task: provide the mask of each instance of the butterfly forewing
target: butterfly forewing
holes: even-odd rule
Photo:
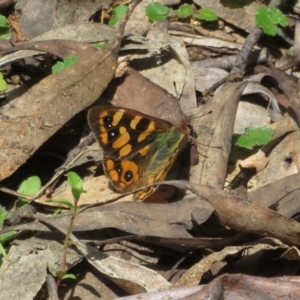
[[[88,116],[89,124],[104,152],[116,160],[128,158],[135,156],[135,154],[154,141],[159,133],[166,130],[172,126],[171,123],[154,118],[151,119],[147,116],[138,112],[110,106],[102,106],[98,107],[95,107],[90,110]]]

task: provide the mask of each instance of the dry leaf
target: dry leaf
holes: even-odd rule
[[[252,155],[246,159],[242,161],[239,162],[239,165],[243,168],[252,168],[256,169],[257,174],[258,173],[266,167],[269,161],[264,152],[260,150],[258,150],[258,152],[256,154]]]

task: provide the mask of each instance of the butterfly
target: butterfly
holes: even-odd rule
[[[128,193],[144,186],[150,185],[164,179],[171,167],[179,151],[187,144],[189,135],[189,129],[187,125],[176,126],[169,122],[161,119],[150,116],[134,110],[126,108],[103,105],[95,107],[89,110],[88,115],[88,123],[96,138],[103,150],[104,155],[103,164],[105,173],[108,178],[114,190],[121,193]],[[156,189],[155,185],[133,193],[135,200],[143,200],[150,196]]]

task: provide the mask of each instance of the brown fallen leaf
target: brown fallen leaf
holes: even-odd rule
[[[110,278],[114,282],[130,294],[134,294],[143,292],[147,292],[170,288],[173,285],[170,283],[159,274],[156,272],[143,266],[128,262],[119,258],[107,255],[106,254],[91,246],[83,243],[72,234],[70,234],[70,239],[81,254],[85,257],[87,261],[103,274]],[[61,233],[66,234],[67,230],[59,226],[55,221],[41,217],[36,216],[37,220],[60,231]]]
[[[300,173],[288,176],[274,182],[267,184],[262,187],[248,193],[248,200],[256,202],[263,206],[268,207],[287,217],[291,217],[299,213],[300,209],[299,197],[300,197],[299,183],[300,179]]]
[[[111,48],[100,50],[91,55],[86,59],[82,59],[76,64],[58,73],[53,74],[44,79],[23,95],[15,100],[12,107],[4,112],[0,111],[2,117],[0,121],[0,146],[2,150],[2,154],[0,158],[1,171],[0,180],[4,179],[10,175],[20,166],[51,136],[66,122],[73,116],[80,111],[90,105],[99,97],[106,86],[113,77],[116,66],[116,52],[112,50],[117,46],[115,43]],[[101,81],[99,78],[99,74],[102,74]]]
[[[254,21],[253,16],[254,12],[259,5],[259,3],[251,2],[246,5],[238,5],[235,8],[235,13],[233,13],[232,9],[224,3],[216,0],[198,0],[194,2],[200,6],[214,10],[219,17],[220,18],[225,20],[229,23],[233,24],[237,27],[245,30],[250,31],[254,29],[256,25]]]
[[[283,244],[279,241],[274,239],[262,239],[253,243],[249,243],[239,246],[230,246],[225,248],[219,252],[214,252],[202,259],[197,263],[195,264],[184,273],[179,280],[175,285],[177,287],[191,286],[199,284],[201,280],[204,273],[209,271],[215,262],[223,261],[227,257],[236,254],[240,252],[246,251],[249,256],[249,252],[254,253],[259,252],[265,250],[269,250],[273,251],[279,249],[289,249],[289,247]]]
[[[192,229],[194,222],[203,223],[207,220],[213,211],[211,205],[197,198],[193,198],[186,201],[177,202],[170,204],[158,204],[135,202],[127,202],[115,203],[110,205],[88,208],[80,212],[76,217],[76,221],[72,231],[82,231],[97,230],[105,228],[117,228],[125,232],[145,236],[172,238],[192,238],[186,229]],[[2,233],[7,230],[28,230],[49,231],[49,227],[33,222],[31,223],[23,224],[6,228]],[[62,228],[67,228],[72,214],[67,212],[51,218],[56,224]]]
[[[90,55],[95,52],[97,52],[97,48],[90,45],[81,43],[76,41],[68,40],[42,40],[40,41],[35,41],[20,43],[13,47],[2,51],[2,55],[5,55],[14,52],[22,50],[32,50],[50,53],[58,57],[63,58],[69,55],[78,55],[82,59],[86,59]]]
[[[221,188],[223,188],[227,169],[227,163],[231,146],[231,138],[233,133],[234,123],[238,102],[245,86],[246,82],[233,83],[229,82],[218,91],[210,101],[210,109],[206,110],[211,112],[203,116],[197,117],[197,115],[192,116],[192,124],[195,131],[199,136],[197,140],[199,156],[199,164],[191,170],[191,174],[190,181]]]
[[[184,181],[170,181],[163,184],[172,184],[179,188],[191,190],[195,194],[209,202],[214,208],[222,224],[238,231],[254,233],[263,236],[268,236],[277,238],[288,244],[295,245],[300,245],[300,224],[296,221],[279,214],[257,203],[242,199],[218,189],[209,186],[199,185]]]
[[[44,283],[46,274],[48,269],[55,277],[57,271],[61,271],[62,257],[62,245],[55,240],[41,239],[32,237],[34,238],[23,240],[15,240],[14,243],[10,249],[9,254],[2,261],[0,276],[1,298],[6,299],[10,298],[15,299],[32,300],[41,288]],[[79,263],[82,259],[75,250],[68,248],[67,261],[69,267]],[[30,276],[26,275],[30,272]]]
[[[137,71],[128,67],[126,73],[123,77],[114,79],[109,86],[106,92],[107,98],[112,99],[112,104],[114,105],[136,110],[145,114],[169,121],[173,124],[179,124],[185,117],[180,107],[179,101],[175,97],[170,95],[168,92],[149,80]],[[143,87],[141,88],[134,88],[136,87]]]
[[[11,102],[9,108],[3,108],[0,112],[1,116],[0,123],[0,146],[2,150],[0,160],[0,181],[13,173],[19,167],[50,137],[70,119],[76,114],[93,103],[101,94],[113,77],[117,64],[117,59],[120,42],[128,16],[136,4],[136,2],[131,7],[127,16],[119,24],[119,31],[114,42],[108,48],[99,50],[84,58],[82,58],[74,65],[58,73],[53,74],[44,79],[20,97]]]
[[[284,71],[277,68],[276,67],[268,68],[262,66],[258,66],[255,68],[255,72],[260,73],[262,72],[267,74],[272,77],[278,82],[278,86],[282,91],[285,96],[288,100],[288,102],[282,103],[286,106],[290,106],[290,108],[287,107],[290,115],[294,118],[298,125],[299,124],[300,117],[299,104],[298,89],[299,90],[297,81],[294,77],[287,74]],[[279,101],[282,98],[278,97]]]
[[[261,299],[278,300],[280,297],[288,300],[300,299],[300,293],[299,291],[300,285],[298,276],[289,277],[285,276],[283,277],[269,278],[257,277],[240,274],[225,274],[218,277],[208,284],[162,291],[153,293],[141,294],[116,298],[116,300],[156,300],[160,299],[193,300],[200,300],[207,299],[216,300],[220,299],[233,300],[246,300]]]
[[[26,37],[28,38],[32,38],[54,28],[68,24],[77,24],[80,22],[87,22],[94,13],[99,10],[106,9],[111,5],[111,0],[93,0],[75,2],[63,1],[58,3],[54,2],[46,3],[42,0],[36,0],[33,2],[22,1],[15,3],[15,14]]]

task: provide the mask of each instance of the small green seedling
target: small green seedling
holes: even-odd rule
[[[153,2],[146,6],[146,14],[151,21],[161,21],[166,20],[171,10],[171,9],[166,6],[162,4],[157,2]]]
[[[67,175],[68,184],[69,184],[72,190],[72,194],[74,199],[74,203],[70,202],[69,200],[63,199],[51,199],[46,201],[61,204],[67,206],[73,213],[77,213],[82,209],[86,207],[88,205],[81,205],[77,206],[77,203],[82,193],[86,193],[86,192],[82,187],[82,180],[78,174],[74,172],[69,172]]]
[[[109,20],[109,25],[114,26],[123,18],[128,10],[128,7],[124,5],[117,5],[112,8],[113,18]]]
[[[4,247],[2,246],[6,243],[11,240],[15,239],[19,234],[19,232],[13,231],[9,231],[11,232],[7,232],[0,235],[0,254],[4,257],[6,256],[6,252]],[[10,214],[4,207],[0,205],[0,225],[3,225],[5,220]]]
[[[180,18],[187,18],[192,17],[193,12],[192,9],[191,5],[185,4],[184,4],[180,6],[177,12],[177,16]]]
[[[74,200],[74,204],[68,201],[63,199],[59,200],[52,200],[52,202],[62,203],[68,206],[73,213],[71,217],[66,235],[65,241],[63,249],[63,257],[62,270],[56,273],[58,279],[57,284],[61,283],[61,280],[69,278],[72,279],[77,279],[73,274],[67,274],[66,271],[67,268],[66,263],[67,253],[67,249],[71,243],[70,241],[70,237],[74,223],[76,214],[82,209],[88,205],[84,205],[78,206],[78,202],[81,194],[87,192],[83,188],[83,184],[82,180],[79,175],[74,172],[69,172],[67,175],[67,181],[71,188]]]
[[[272,7],[264,8],[266,7],[261,7],[257,8],[256,15],[256,22],[257,26],[261,28],[267,35],[275,36],[278,32],[278,28],[277,25],[280,25],[284,27],[288,26],[288,19],[278,8],[270,6]]]
[[[0,93],[2,93],[6,91],[7,89],[7,85],[6,81],[5,81],[2,73],[0,73]]]
[[[22,181],[18,189],[18,192],[29,196],[33,196],[37,194],[41,187],[41,181],[39,177],[37,176],[32,176],[26,179],[27,180]],[[18,205],[19,207],[29,202],[28,201],[26,198],[19,197],[18,200]]]
[[[0,225],[4,225],[3,224],[5,220],[9,215],[10,214],[1,204],[0,206]]]
[[[10,25],[6,17],[0,14],[0,39],[9,39],[11,38],[10,31]]]
[[[74,198],[78,201],[82,193],[86,193],[87,192],[83,189],[82,180],[78,174],[74,172],[69,172],[67,175],[67,179],[69,184],[72,189],[72,194]]]
[[[76,276],[73,274],[69,274],[61,270],[56,272],[56,277],[63,279],[76,279]]]
[[[275,131],[274,129],[267,127],[250,127],[246,129],[246,133],[244,134],[237,134],[233,135],[232,142],[234,146],[237,146],[241,148],[252,149],[257,146],[261,146],[266,144],[270,142]]]
[[[167,20],[168,17],[171,17],[175,15],[180,18],[182,19],[189,18],[193,17],[193,11],[192,6],[188,4],[184,4],[180,6],[178,10],[173,12],[170,8],[162,4],[157,2],[153,2],[146,6],[146,14],[151,21],[160,21]],[[197,18],[203,21],[214,21],[218,20],[218,17],[215,12],[209,9],[199,9],[198,12],[198,16],[194,16]]]
[[[13,240],[19,236],[20,232],[12,231],[8,232],[7,232],[0,235],[0,253],[3,257],[6,256],[6,252],[3,246],[6,243],[12,240]]]
[[[104,49],[108,47],[108,43],[104,43],[96,42],[97,43],[92,43],[91,45],[98,49]]]
[[[52,73],[56,73],[61,71],[73,65],[79,61],[79,57],[75,55],[71,55],[66,57],[65,57],[63,61],[58,62],[54,65],[52,67]]]
[[[217,21],[218,19],[218,18],[217,14],[213,11],[209,9],[199,9],[199,19],[205,21],[209,21],[209,22],[213,21]]]

